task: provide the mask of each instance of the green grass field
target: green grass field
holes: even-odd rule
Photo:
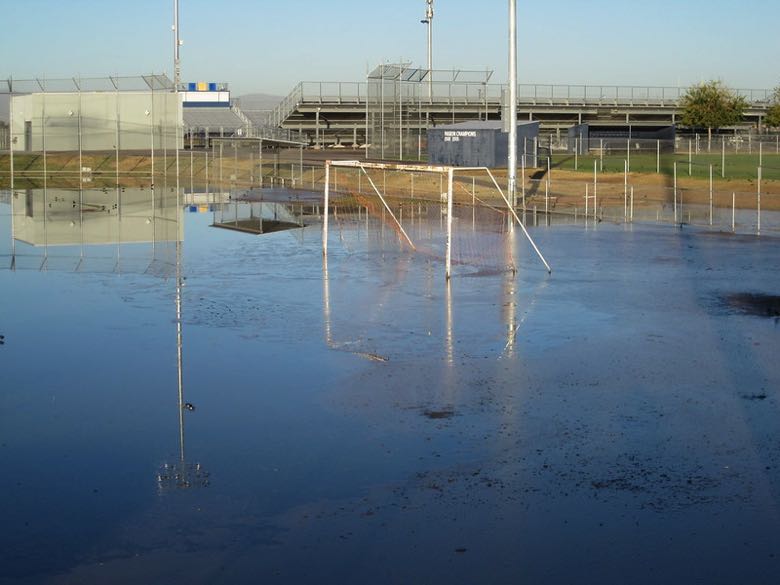
[[[722,172],[722,158],[720,154],[703,154],[693,155],[690,166],[687,154],[662,153],[660,157],[660,173],[671,176],[674,172],[674,165],[676,161],[678,177],[683,178],[690,176],[695,178],[708,179],[711,165],[713,166],[713,180],[753,180],[757,178],[757,170],[760,162],[758,153],[748,154],[727,154],[725,161],[725,179]],[[577,157],[575,170],[575,158],[573,154],[553,153],[552,164],[555,169],[593,173],[594,162],[602,173],[622,173],[624,169],[625,153],[618,155],[606,155],[602,158],[590,155]],[[629,170],[633,173],[647,173],[654,174],[658,172],[658,161],[656,153],[631,154]],[[780,180],[780,154],[773,153],[769,154],[765,153],[762,158],[762,179],[767,180]]]

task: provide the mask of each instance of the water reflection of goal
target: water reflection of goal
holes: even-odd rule
[[[366,233],[384,245],[395,239],[401,247],[444,260],[446,279],[451,278],[453,265],[467,265],[482,270],[515,270],[514,251],[507,236],[518,226],[549,273],[550,268],[491,171],[486,168],[460,168],[440,166],[374,163],[355,161],[327,161],[325,168],[325,199],[323,221],[323,255],[328,253],[329,221],[331,212],[336,220],[346,214],[366,224]]]

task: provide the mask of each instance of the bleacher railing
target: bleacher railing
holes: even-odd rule
[[[675,107],[687,91],[687,87],[537,84],[519,84],[518,89],[518,100],[521,105],[561,105],[565,106],[592,105],[638,107]],[[298,84],[273,111],[272,120],[275,125],[281,125],[296,109],[300,104],[326,104],[330,105],[351,104],[364,104],[367,93],[367,82],[338,82],[304,81]],[[421,92],[421,104],[499,104],[506,85],[498,84],[463,82],[445,83],[436,82],[430,85],[430,98],[427,92]],[[735,89],[735,93],[745,98],[753,108],[765,108],[771,102],[772,90],[764,89]]]

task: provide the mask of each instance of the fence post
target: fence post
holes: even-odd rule
[[[732,192],[732,232],[736,233],[735,232],[735,194],[736,193]]]
[[[758,166],[757,173],[757,234],[760,235],[761,227],[761,190],[762,172],[762,168]]]
[[[579,145],[578,143],[579,139],[575,137],[575,171],[578,170],[578,155]]]
[[[589,185],[587,182],[585,185],[585,215],[584,213],[585,221],[585,222],[587,226],[587,221],[589,214]]]
[[[545,182],[545,213],[547,217],[547,221],[549,221],[549,180]]]
[[[594,191],[593,195],[594,201],[593,209],[594,207],[594,212],[593,216],[595,221],[597,218],[597,167],[594,161]]]
[[[526,179],[525,173],[526,153],[525,149],[521,158],[521,186],[522,208],[525,213],[526,207],[525,177]]]
[[[209,173],[209,169],[208,150],[204,151],[205,159],[205,174],[206,190],[207,202],[209,199],[210,192]],[[214,199],[213,197],[211,203],[215,203]]]
[[[633,184],[630,189],[630,221],[633,222],[634,211],[634,189]]]
[[[689,147],[688,166],[689,176],[693,175],[692,174],[692,142],[690,138],[689,140]],[[698,139],[698,134],[697,137]]]
[[[711,163],[709,166],[709,225],[712,226],[713,224],[713,166]]]
[[[603,173],[603,160],[604,150],[603,139],[600,139],[600,169]]]
[[[725,178],[726,174],[725,173],[725,139],[724,141],[722,136],[721,138],[722,146],[722,178]]]
[[[630,170],[630,139],[627,139],[627,154],[626,159],[627,169]]]
[[[627,179],[628,169],[628,165],[627,161],[624,161],[624,222],[627,218],[628,211],[627,206],[628,188]]]
[[[678,214],[677,211],[677,163],[675,160],[673,167],[674,171],[673,172],[673,202],[674,222],[677,223]]]
[[[660,140],[657,140],[657,174],[660,174]]]

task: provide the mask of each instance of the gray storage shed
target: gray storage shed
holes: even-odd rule
[[[454,166],[477,167],[506,167],[508,155],[508,135],[503,129],[503,121],[471,121],[456,124],[446,125],[428,129],[427,135],[429,163]],[[529,167],[536,167],[539,126],[539,121],[528,121],[517,124],[518,164],[521,164],[521,156],[526,155],[525,164]]]

